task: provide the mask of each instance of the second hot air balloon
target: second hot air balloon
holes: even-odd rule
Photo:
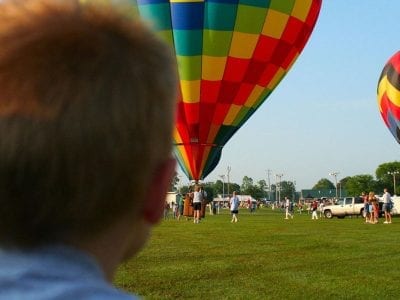
[[[383,69],[380,76],[378,84],[377,98],[380,111],[382,117],[386,125],[399,144],[400,142],[400,51],[392,56],[386,64]]]

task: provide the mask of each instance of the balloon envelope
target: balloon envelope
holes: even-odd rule
[[[400,142],[400,70],[400,51],[392,56],[386,64],[383,69],[380,76],[378,84],[378,95],[377,99],[381,115],[386,125],[399,144]]]
[[[196,0],[192,1],[172,0],[137,0],[139,14],[146,20],[174,47],[177,59],[180,79],[180,91],[177,101],[177,118],[174,136],[175,144],[175,154],[182,169],[190,179],[203,179],[215,168],[221,156],[222,148],[232,136],[266,99],[288,71],[304,47],[312,31],[318,16],[322,0]]]

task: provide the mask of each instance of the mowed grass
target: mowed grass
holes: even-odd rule
[[[156,227],[146,248],[135,258],[120,267],[115,280],[116,285],[128,291],[136,293],[147,299],[400,299],[400,218],[394,218],[392,224],[383,224],[381,218],[379,225],[365,224],[362,218],[328,219],[311,220],[311,215],[296,213],[294,219],[285,220],[283,211],[262,208],[251,214],[245,209],[240,210],[238,223],[231,224],[229,210],[222,210],[219,215],[208,215],[199,225],[184,219],[179,221],[172,219],[163,221]]]

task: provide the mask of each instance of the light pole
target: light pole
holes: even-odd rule
[[[336,201],[338,198],[338,188],[337,179],[337,175],[340,173],[338,172],[333,172],[329,173],[330,176],[334,176],[335,180],[336,194]]]
[[[283,176],[283,174],[277,174],[275,175],[277,179],[278,177],[279,179],[279,188],[277,192],[278,192],[278,202],[280,205],[280,200],[281,184],[281,180]]]
[[[229,192],[230,186],[230,175],[231,167],[229,166],[227,167],[227,171],[228,187],[227,186],[228,193],[228,197],[230,197],[230,190]]]
[[[393,176],[393,195],[397,194],[396,193],[396,174],[399,174],[399,171],[394,171],[386,173]]]
[[[268,185],[268,197],[269,199],[267,200],[271,201],[271,189],[270,178],[271,170],[268,169],[267,171]]]
[[[220,175],[220,177],[223,181],[223,189],[222,198],[224,201],[224,189],[225,179],[225,175]]]

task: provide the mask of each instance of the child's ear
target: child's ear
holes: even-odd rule
[[[167,193],[175,173],[176,162],[174,158],[169,158],[158,166],[155,171],[150,183],[144,204],[143,209],[143,215],[145,220],[150,224],[154,224],[158,222],[161,218],[163,214],[165,201],[166,199]]]

